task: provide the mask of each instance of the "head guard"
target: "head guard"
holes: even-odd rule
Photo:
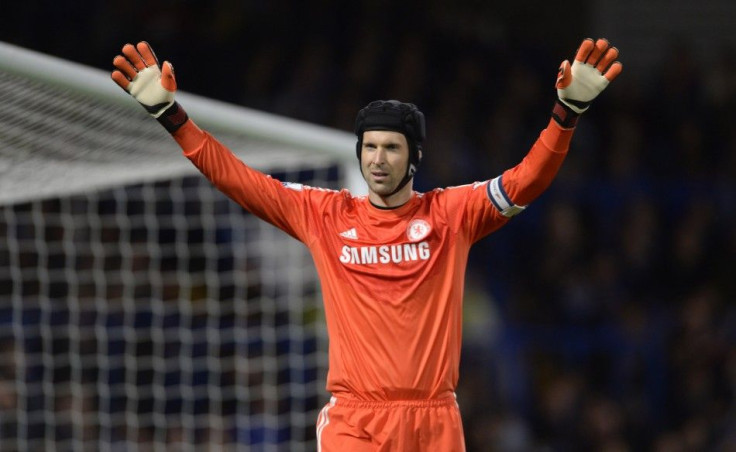
[[[414,175],[421,161],[422,143],[426,137],[426,131],[424,115],[414,104],[400,102],[396,100],[378,100],[370,103],[358,112],[355,124],[355,133],[358,139],[356,146],[357,157],[360,162],[363,137],[364,131],[379,130],[387,130],[401,133],[406,137],[409,147],[409,163],[407,167],[407,173],[397,188],[394,193],[403,188]]]

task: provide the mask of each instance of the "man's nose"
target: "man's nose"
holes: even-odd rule
[[[380,164],[384,162],[385,160],[385,150],[379,148],[374,152],[373,159],[372,159],[374,164]]]

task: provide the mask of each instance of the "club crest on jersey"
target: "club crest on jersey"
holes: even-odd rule
[[[417,242],[421,240],[427,236],[431,232],[431,227],[428,222],[422,219],[413,219],[409,224],[406,231],[407,237],[411,242]]]

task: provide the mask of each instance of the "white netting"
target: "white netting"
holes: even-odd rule
[[[38,67],[28,73],[0,63],[0,208],[0,378],[0,450],[44,451],[63,450],[313,450],[316,413],[325,400],[326,342],[318,281],[305,246],[252,216],[217,192],[180,154],[174,142],[130,98],[118,102],[116,90],[107,91],[108,75],[0,45],[0,62],[20,54]],[[181,94],[180,99],[194,117],[252,164],[282,179],[327,187],[343,186],[350,177],[337,149],[345,153],[348,167],[355,166],[350,150],[355,141],[343,134]],[[63,73],[83,74],[86,86],[73,86]],[[223,118],[213,117],[214,110],[226,112]],[[37,68],[60,65],[54,72]]]

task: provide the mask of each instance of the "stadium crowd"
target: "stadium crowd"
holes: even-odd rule
[[[464,416],[468,450],[736,451],[736,153],[736,49],[724,46],[714,61],[704,61],[685,42],[674,39],[653,73],[627,75],[625,48],[620,50],[625,72],[581,119],[568,159],[552,187],[510,225],[481,242],[472,252],[466,291],[465,345],[458,398]],[[419,191],[491,178],[520,160],[547,121],[554,98],[554,80],[559,60],[570,57],[583,31],[572,29],[555,41],[539,42],[535,33],[522,40],[519,29],[483,25],[482,14],[443,10],[440,2],[429,2],[420,14],[417,2],[375,2],[398,13],[391,19],[377,9],[326,1],[287,6],[282,2],[183,2],[158,2],[146,10],[130,10],[125,1],[90,2],[93,19],[79,24],[79,33],[64,44],[42,41],[52,30],[38,31],[36,35],[16,34],[18,43],[107,69],[120,43],[145,38],[176,67],[180,89],[250,107],[350,131],[358,109],[374,98],[395,98],[416,103],[427,116],[426,157],[414,185]],[[137,35],[108,23],[138,23]],[[415,17],[415,27],[401,24],[407,16]]]

